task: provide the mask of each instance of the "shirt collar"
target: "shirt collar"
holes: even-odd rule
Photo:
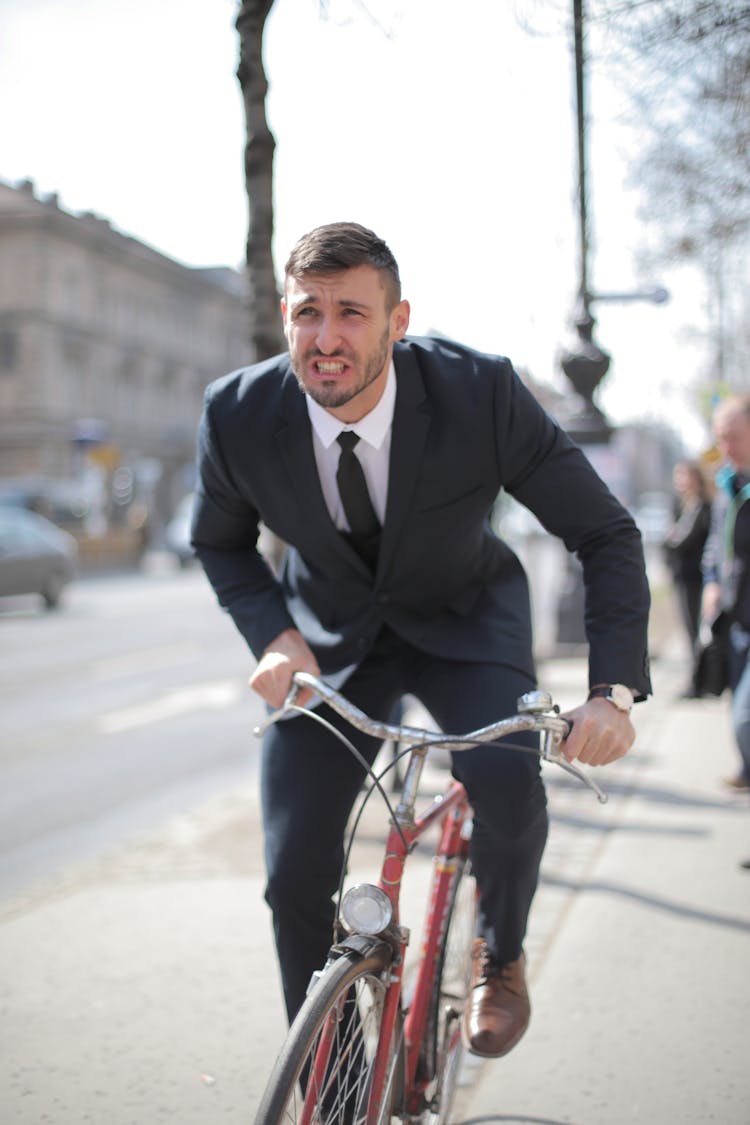
[[[384,392],[375,407],[354,425],[342,422],[306,395],[305,398],[311,423],[323,446],[327,449],[335,442],[342,431],[351,429],[361,439],[376,449],[381,447],[392,424],[396,394],[396,381],[394,364],[391,360],[388,372]]]

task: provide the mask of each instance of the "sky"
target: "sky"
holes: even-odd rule
[[[318,224],[344,219],[364,223],[386,239],[400,264],[404,295],[411,301],[413,333],[437,331],[511,360],[561,391],[568,385],[557,364],[558,348],[570,342],[570,322],[578,281],[573,63],[557,0],[461,0],[327,0],[276,0],[266,27],[264,55],[269,87],[266,112],[277,143],[275,163],[275,258],[279,272],[295,239]],[[31,178],[39,193],[57,193],[65,210],[101,214],[116,227],[187,265],[241,265],[248,223],[243,168],[244,122],[237,72],[236,0],[0,0],[0,179],[11,184]],[[653,236],[638,215],[639,195],[629,182],[629,160],[642,139],[623,122],[624,96],[608,83],[606,66],[589,65],[590,114],[589,167],[593,246],[589,269],[594,292],[633,292],[663,284],[672,294],[668,304],[598,302],[596,339],[613,357],[597,401],[614,424],[634,419],[666,420],[697,452],[707,441],[690,400],[689,389],[706,362],[697,332],[705,315],[700,288],[687,270],[640,276],[637,251]]]

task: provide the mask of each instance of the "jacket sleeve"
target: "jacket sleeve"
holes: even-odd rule
[[[198,477],[191,532],[191,544],[206,573],[221,606],[228,612],[257,659],[273,639],[293,624],[279,583],[258,549],[259,516],[250,499],[237,487],[223,455],[213,413],[214,407],[210,387],[207,393],[198,433]]]
[[[650,598],[641,535],[631,515],[609,490],[580,448],[554,423],[517,377],[512,386],[509,410],[504,410],[499,420],[500,456],[504,463],[502,473],[507,491],[534,513],[546,530],[563,540],[568,551],[575,553],[582,566],[585,598],[585,626],[589,647],[589,683],[625,683],[642,699],[651,692],[647,638]]]

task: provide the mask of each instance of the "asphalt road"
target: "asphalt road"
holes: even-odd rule
[[[0,599],[0,896],[5,897],[163,822],[165,818],[256,775],[258,744],[251,731],[263,708],[246,686],[253,659],[228,617],[220,611],[200,569],[178,570],[158,558],[144,571],[82,579],[71,587],[60,611],[46,613],[34,598]]]

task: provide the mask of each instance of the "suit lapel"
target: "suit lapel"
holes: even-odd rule
[[[278,423],[275,432],[276,444],[291,480],[294,493],[303,511],[311,521],[321,527],[333,526],[321,489],[313,447],[311,428],[304,397],[290,368],[285,372]]]
[[[391,439],[388,491],[385,520],[382,534],[378,564],[378,574],[383,574],[395,553],[402,529],[411,506],[419,468],[423,455],[430,424],[430,409],[426,397],[422,376],[412,352],[408,349],[397,344],[393,350],[397,381],[397,391]]]

